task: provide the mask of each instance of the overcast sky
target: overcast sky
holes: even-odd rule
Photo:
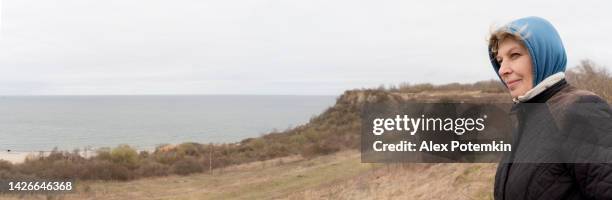
[[[262,94],[337,95],[348,89],[377,86],[381,84],[467,82],[496,78],[487,58],[486,38],[492,24],[500,25],[512,19],[534,15],[546,18],[554,24],[560,33],[568,53],[568,67],[575,66],[580,60],[588,58],[601,65],[612,66],[612,22],[611,1],[575,1],[564,3],[560,1],[463,1],[299,0],[36,0],[1,0],[0,64],[0,95],[95,94]]]

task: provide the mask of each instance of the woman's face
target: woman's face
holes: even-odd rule
[[[498,52],[496,58],[501,67],[498,72],[500,76],[509,89],[512,97],[517,97],[523,95],[528,91],[533,88],[533,68],[531,58],[528,51],[521,43],[521,41],[508,37],[499,43],[498,48]]]

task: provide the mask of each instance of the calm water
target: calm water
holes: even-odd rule
[[[320,113],[335,102],[335,96],[289,96],[221,95],[202,95],[200,96],[14,96],[0,97],[0,150],[25,151],[50,150],[55,147],[63,150],[104,147],[113,147],[119,144],[128,144],[139,149],[149,149],[164,143],[178,143],[190,141],[203,143],[214,142],[234,142],[250,137],[256,137],[275,129],[281,130],[307,122],[313,116]]]

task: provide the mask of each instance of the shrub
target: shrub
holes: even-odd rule
[[[13,167],[13,164],[10,162],[5,160],[1,160],[0,158],[0,171],[11,171]]]
[[[137,167],[138,158],[138,154],[135,149],[132,148],[128,145],[119,145],[119,146],[113,149],[110,153],[110,158],[112,162],[119,164],[128,168],[132,169]]]
[[[176,147],[177,155],[180,158],[187,156],[191,156],[196,157],[201,155],[202,149],[201,145],[197,143],[183,143],[179,145]]]
[[[325,140],[317,143],[311,144],[306,146],[301,153],[301,155],[305,158],[312,158],[319,155],[325,155],[333,153],[338,151],[342,148],[339,145],[342,143],[336,143],[330,140]]]
[[[173,164],[172,169],[173,172],[180,175],[187,175],[193,173],[199,173],[203,171],[203,168],[201,164],[195,159],[191,157],[184,157],[186,158],[180,160]]]
[[[67,160],[54,160],[56,161],[49,162],[43,170],[44,171],[40,172],[40,176],[48,178],[59,179],[77,178],[82,172],[80,172],[82,169],[80,165],[71,161]]]
[[[147,151],[140,151],[138,155],[138,159],[148,159],[150,157],[150,153]]]
[[[134,176],[127,167],[108,161],[104,160],[98,161],[94,160],[94,161],[86,163],[83,167],[83,172],[80,177],[84,179],[105,180],[123,180],[123,181],[132,179]]]
[[[158,162],[163,164],[170,165],[174,164],[175,162],[179,160],[178,156],[176,151],[165,152],[161,152],[161,151],[153,154],[153,156],[154,160]]]
[[[113,160],[111,158],[111,149],[109,148],[100,148],[96,150],[96,154],[95,159],[101,160],[105,160],[109,161]]]
[[[583,60],[579,65],[571,69],[566,72],[568,82],[578,88],[588,90],[593,92],[599,95],[610,103],[612,100],[612,76],[608,70],[604,67],[600,66],[589,60]]]
[[[33,175],[29,174],[24,174],[16,171],[12,171],[0,170],[0,180],[13,180],[20,181],[31,180],[35,180],[35,178]]]
[[[140,177],[163,176],[168,175],[170,166],[153,161],[145,161],[147,162],[142,162],[136,172]]]

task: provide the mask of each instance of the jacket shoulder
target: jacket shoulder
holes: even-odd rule
[[[574,130],[578,127],[600,126],[611,119],[612,111],[609,104],[604,99],[592,92],[585,90],[578,89],[572,86],[568,86],[560,91],[551,98],[546,103],[552,114],[558,127],[565,131]]]
[[[576,88],[570,85],[561,90],[546,102],[552,108],[570,108],[577,105],[582,104],[607,104],[606,100],[605,100],[596,94],[590,91],[585,90]]]

